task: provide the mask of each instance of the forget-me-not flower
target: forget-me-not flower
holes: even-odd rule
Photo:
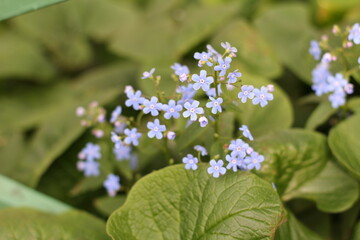
[[[131,149],[131,147],[124,144],[120,144],[115,147],[114,146],[113,152],[117,160],[119,160],[130,159]]]
[[[131,130],[127,128],[124,131],[124,133],[126,136],[124,140],[125,143],[130,145],[131,144],[135,145],[133,146],[138,146],[139,142],[138,141],[142,134],[137,132],[137,128],[132,128]]]
[[[103,184],[103,185],[106,189],[109,195],[113,197],[114,196],[115,196],[117,191],[119,191],[121,186],[120,183],[120,177],[116,175],[112,174],[109,174]]]
[[[117,106],[113,112],[112,111],[110,122],[113,123],[116,121],[121,114],[122,110],[121,106]]]
[[[360,27],[359,23],[355,23],[357,24],[354,24],[348,36],[348,40],[351,41],[351,40],[356,44],[360,44]]]
[[[220,75],[220,77],[225,75],[226,71],[226,70],[230,68],[230,64],[232,60],[230,57],[226,57],[224,61],[221,57],[219,58],[218,59],[218,64],[220,65],[215,66],[214,69],[216,71],[220,71],[219,77]]]
[[[312,40],[310,43],[309,53],[313,56],[315,60],[319,60],[321,55],[321,49],[319,45],[318,41]]]
[[[223,167],[224,162],[222,160],[218,160],[218,162],[216,162],[213,158],[210,162],[210,166],[211,165],[207,170],[208,173],[213,175],[213,177],[217,178],[221,175],[219,174],[224,175],[226,172],[226,168]]]
[[[207,109],[208,108],[212,108],[211,111],[214,115],[215,114],[218,112],[222,112],[221,103],[222,105],[223,99],[220,97],[216,99],[212,97],[209,97],[209,98],[211,101],[206,104]]]
[[[346,101],[346,95],[344,91],[336,91],[329,95],[329,100],[331,103],[333,108],[338,108],[340,106],[344,105]]]
[[[208,119],[204,116],[201,116],[198,121],[199,121],[200,125],[200,127],[206,127],[208,123]]]
[[[88,177],[91,176],[98,176],[100,174],[99,167],[99,163],[93,160],[88,160],[84,161],[79,161],[77,165],[77,167],[80,171],[84,171],[84,175]]]
[[[200,67],[202,67],[205,63],[209,66],[211,66],[214,64],[210,61],[212,54],[210,53],[205,52],[199,53],[200,52],[195,52],[194,54],[194,58],[198,60],[199,60],[198,65]]]
[[[161,139],[163,136],[163,132],[167,131],[166,130],[166,126],[164,125],[160,125],[160,121],[157,119],[155,119],[154,122],[148,122],[147,124],[147,128],[150,130],[147,135],[148,135],[149,138],[153,138],[156,137],[157,139]]]
[[[231,46],[229,42],[221,42],[221,45],[225,50],[227,52],[234,57],[236,52],[237,52],[237,49],[236,48]]]
[[[331,75],[328,68],[328,64],[319,64],[313,69],[312,74],[312,80],[313,82],[312,89],[316,92],[314,93],[318,96],[324,95],[323,94],[328,92],[328,84],[327,80]]]
[[[262,86],[260,90],[258,89],[254,89],[253,92],[255,96],[254,97],[252,100],[252,103],[255,104],[255,105],[260,103],[260,106],[263,107],[267,105],[269,100],[270,101],[273,100],[273,95],[272,93],[268,93],[268,89],[266,87]]]
[[[228,78],[227,84],[231,84],[236,83],[237,79],[238,78],[242,76],[242,75],[239,71],[238,73],[238,69],[228,74],[227,78]]]
[[[178,104],[176,104],[175,100],[169,100],[168,104],[163,104],[162,108],[164,112],[165,110],[164,116],[166,119],[170,119],[172,117],[176,119],[180,117],[180,115],[179,111],[182,111],[183,108],[182,105]]]
[[[143,74],[142,80],[143,79],[151,78],[152,77],[155,70],[155,68],[152,68],[149,72],[145,71]]]
[[[327,79],[328,84],[327,87],[328,92],[335,92],[339,91],[343,92],[343,88],[348,84],[347,80],[345,79],[341,73],[337,73],[335,76],[331,76],[331,74]]]
[[[248,125],[243,125],[238,129],[241,131],[242,131],[243,136],[251,140],[252,141],[253,141],[253,137],[247,126]]]
[[[200,145],[195,145],[194,148],[194,150],[198,151],[199,153],[200,151],[201,156],[205,156],[209,154],[208,153],[205,147],[204,147]]]
[[[182,105],[186,102],[190,102],[191,104],[196,93],[196,90],[193,89],[193,84],[189,84],[186,86],[179,86],[176,90],[176,92],[182,94],[181,100],[177,101],[179,102],[177,103]]]
[[[207,96],[212,97],[216,97],[216,92],[215,88],[210,88],[206,93]],[[217,88],[218,92],[218,96],[220,96],[222,93],[221,84],[218,84]]]
[[[246,99],[253,99],[255,95],[253,92],[254,88],[252,85],[243,85],[241,88],[241,90],[238,95],[238,98],[242,101],[240,102],[244,103],[248,100]]]
[[[187,156],[182,159],[182,160],[185,165],[185,169],[190,170],[188,169],[196,170],[198,168],[197,163],[198,163],[198,159],[195,157],[192,156],[194,155],[188,154]]]
[[[237,140],[232,140],[228,148],[230,150],[237,156],[241,157],[242,158],[246,156],[246,151],[249,147],[250,146],[241,139],[235,139]]]
[[[225,160],[229,162],[226,168],[228,169],[232,168],[233,171],[237,173],[238,167],[244,167],[243,164],[243,158],[239,156],[233,152],[231,154],[227,154],[225,158],[227,159]]]
[[[196,100],[194,100],[191,104],[188,102],[187,101],[184,105],[184,108],[187,110],[183,112],[183,116],[186,118],[190,117],[191,122],[192,121],[196,121],[197,119],[197,114],[203,114],[204,112],[203,108],[202,107],[198,107],[200,103]]]
[[[193,87],[195,90],[199,90],[201,87],[204,92],[208,91],[210,88],[210,84],[214,82],[214,80],[212,76],[207,77],[207,73],[206,70],[201,70],[200,73],[200,75],[194,74],[192,75],[192,79],[195,83],[194,82]]]
[[[250,170],[254,168],[256,168],[256,170],[259,170],[261,168],[261,164],[260,163],[264,161],[264,157],[258,153],[256,152],[252,152],[251,155],[245,158],[244,163],[247,165],[247,169]]]
[[[101,158],[100,147],[98,144],[88,143],[87,143],[85,147],[81,152],[81,154],[85,157],[82,159],[85,159],[89,161],[93,161],[94,160],[99,159]]]
[[[127,96],[128,98],[125,103],[126,106],[128,107],[132,106],[135,110],[139,110],[140,109],[140,105],[143,104],[144,99],[145,98],[141,97],[141,93],[142,94],[140,90],[137,90],[135,93],[132,91],[127,92]]]
[[[149,99],[151,100],[146,99],[143,101],[144,109],[143,107],[143,112],[146,114],[151,113],[152,116],[156,116],[159,115],[159,110],[163,109],[162,108],[162,104],[160,103],[158,103],[158,98],[154,96]]]
[[[189,69],[186,65],[182,65],[178,63],[175,63],[175,64],[171,66],[171,70],[172,69],[174,70],[176,75],[181,76],[183,74],[188,74],[190,73]]]

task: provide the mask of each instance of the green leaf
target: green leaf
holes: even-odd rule
[[[263,108],[259,105],[253,105],[251,101],[247,101],[244,105],[239,99],[237,102],[239,103],[237,113],[238,117],[240,120],[241,124],[244,124],[248,126],[254,137],[267,134],[272,131],[275,131],[281,129],[288,128],[292,125],[293,119],[293,112],[291,104],[289,99],[285,92],[277,85],[264,78],[246,74],[248,75],[243,76],[243,84],[250,84],[256,87],[260,87],[265,85],[272,84],[275,86],[275,90],[273,93],[274,97],[274,101],[269,101],[269,104]],[[227,101],[231,103],[234,99],[238,99],[237,96],[240,89],[237,88],[231,91],[227,92],[225,96]]]
[[[56,63],[65,70],[71,71],[81,69],[90,64],[93,58],[93,55],[90,43],[86,38],[83,28],[83,21],[80,13],[80,9],[76,4],[77,1],[69,1],[69,2],[34,12],[11,20],[12,26],[17,30],[25,34],[29,37],[41,43],[51,52]]]
[[[254,150],[264,155],[265,160],[262,164],[261,170],[257,172],[258,174],[270,182],[274,182],[280,195],[282,195],[285,200],[287,195],[291,194],[298,189],[308,181],[318,175],[325,166],[328,159],[328,151],[326,139],[324,136],[318,133],[311,131],[296,129],[278,131],[271,134],[255,140],[252,145]]]
[[[218,32],[212,41],[212,46],[219,47],[221,42],[229,42],[233,46],[237,48],[236,58],[233,58],[231,65],[234,69],[238,69],[242,72],[248,72],[252,74],[258,75],[271,78],[279,76],[281,72],[281,66],[272,49],[265,39],[260,35],[257,32],[252,26],[241,19],[236,19],[226,25]]]
[[[35,208],[43,211],[55,213],[61,213],[71,209],[71,207],[67,205],[49,197],[43,194],[16,182],[4,176],[0,175],[0,202],[1,208],[6,207],[12,207],[16,206],[18,207],[23,206]]]
[[[14,78],[21,78],[26,80],[35,79],[39,81],[44,82],[49,81],[55,74],[55,70],[54,68],[45,57],[40,46],[29,39],[25,39],[17,34],[9,32],[5,32],[2,34],[0,34],[0,79]]]
[[[280,226],[275,235],[275,240],[322,240],[319,236],[299,222],[291,212],[288,212],[288,220]]]
[[[9,208],[0,211],[0,238],[10,240],[24,239],[31,240],[36,240],[59,239],[63,240],[84,239],[92,240],[105,239],[103,240],[109,239],[104,230],[105,229],[105,225],[103,221],[84,212],[76,211],[71,211],[58,215],[54,215],[27,208]]]
[[[30,101],[19,101],[15,94],[12,100],[14,104],[20,106],[17,110],[17,114],[9,116],[9,123],[13,118],[15,123],[19,117],[19,122],[27,112],[30,114],[31,110],[38,111],[45,116],[41,119],[37,119],[41,125],[35,132],[30,142],[26,144],[25,150],[20,158],[16,159],[6,159],[17,162],[16,168],[12,168],[10,172],[3,172],[4,174],[24,183],[31,186],[35,186],[41,176],[49,166],[85,129],[79,125],[79,121],[74,112],[77,106],[87,104],[92,101],[97,100],[100,104],[104,104],[112,100],[122,92],[124,85],[134,73],[134,66],[127,64],[114,64],[114,65],[91,71],[84,75],[72,83],[64,84],[60,84],[49,91],[54,91],[56,95],[45,95],[43,99],[39,98],[36,91],[32,93],[28,94]],[[41,102],[45,102],[46,107],[42,108]],[[5,109],[12,110],[5,106]],[[25,108],[25,112],[20,111]],[[118,79],[124,79],[120,82]],[[32,99],[36,99],[36,101],[31,101]],[[44,98],[49,96],[49,99]]]
[[[187,127],[180,137],[176,139],[177,145],[179,151],[182,150],[190,145],[197,139],[201,136],[207,131],[208,127],[200,127],[200,124],[196,121],[197,122],[193,122],[190,126]]]
[[[360,132],[360,124],[359,126],[360,119],[360,114],[355,114],[339,124],[335,127],[331,129],[329,136],[328,141],[330,148],[337,159],[340,163],[344,166],[360,180],[360,144],[359,140]]]
[[[96,208],[103,214],[106,216],[108,216],[112,214],[112,212],[113,212],[125,203],[126,197],[125,195],[121,195],[119,196],[111,197],[107,196],[96,199],[94,203]]]
[[[360,113],[360,97],[353,97],[355,98],[351,98],[348,102],[348,105],[349,109],[352,109],[350,110],[356,113]]]
[[[352,236],[352,240],[356,240],[360,239],[360,220],[356,225],[354,229],[354,231]]]
[[[132,189],[124,205],[112,214],[107,223],[107,231],[113,239],[139,240],[144,239],[230,239],[271,239],[277,227],[282,220],[283,208],[278,196],[272,186],[249,172],[229,172],[217,179],[207,173],[208,164],[200,164],[198,170],[194,171],[185,170],[183,165],[177,165],[166,168],[148,175],[139,180]]]
[[[326,212],[335,213],[344,211],[350,208],[355,202],[358,198],[359,194],[359,186],[356,180],[354,179],[330,161],[329,161],[326,166],[316,177],[302,185],[301,187],[289,194],[284,197],[285,201],[295,198],[303,198],[315,201],[319,210]]]
[[[320,102],[320,103],[312,113],[308,119],[307,123],[306,121],[306,126],[305,128],[310,130],[314,130],[322,124],[327,120],[328,120],[330,116],[336,112],[336,109],[332,107],[328,99],[324,99],[324,100]]]
[[[43,7],[57,3],[65,1],[66,0],[35,0],[31,1],[25,0],[10,0],[12,1],[5,0],[1,0],[0,3],[1,6],[0,11],[0,20],[2,20],[22,14],[27,12],[36,10]]]
[[[279,59],[289,68],[306,82],[311,84],[311,70],[315,67],[315,62],[311,55],[308,52],[310,41],[313,39],[317,39],[317,35],[312,27],[310,23],[310,16],[305,4],[297,3],[284,3],[280,4],[274,5],[256,19],[255,24],[259,32],[260,32],[273,48]]]

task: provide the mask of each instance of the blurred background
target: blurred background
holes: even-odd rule
[[[150,95],[155,91],[150,81],[141,80],[141,73],[155,67],[156,73],[162,76],[162,90],[172,92],[176,86],[170,77],[172,71],[169,67],[176,62],[188,65],[192,71],[198,71],[192,54],[197,51],[203,51],[209,43],[219,49],[219,42],[228,42],[238,48],[237,57],[231,67],[239,69],[247,81],[272,82],[283,89],[278,104],[268,109],[268,116],[272,121],[266,125],[252,122],[249,115],[249,123],[254,125],[255,136],[263,134],[266,130],[291,127],[305,127],[307,119],[318,102],[311,94],[311,71],[316,64],[308,52],[310,39],[319,39],[324,32],[330,32],[334,23],[344,26],[360,21],[360,0],[352,0],[178,0],[72,0],[0,22],[0,174],[8,177],[75,207],[106,217],[112,210],[107,208],[110,204],[105,191],[91,181],[84,182],[82,173],[76,170],[77,154],[90,138],[90,134],[79,125],[79,120],[75,115],[75,108],[96,100],[110,111],[124,100],[123,87],[130,84]]]

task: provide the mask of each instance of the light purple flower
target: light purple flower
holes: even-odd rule
[[[206,63],[208,66],[212,66],[213,64],[210,60],[212,55],[211,53],[203,52],[201,53],[197,52],[195,53],[194,54],[194,58],[198,60],[199,60],[198,65],[200,67],[201,67]]]
[[[357,24],[354,24],[348,36],[348,40],[351,41],[351,40],[356,44],[360,44],[360,27],[359,23],[355,23]]]
[[[242,140],[240,139],[235,139],[237,140],[232,140],[230,144],[228,149],[233,151],[233,153],[237,156],[241,157],[242,158],[246,156],[246,152],[249,147],[249,145]]]
[[[196,121],[197,119],[197,114],[203,114],[204,112],[203,108],[202,107],[198,107],[200,103],[196,100],[194,100],[191,104],[188,102],[187,101],[184,105],[184,108],[187,110],[183,112],[183,116],[186,118],[190,117],[191,122],[192,121]]]
[[[154,122],[148,122],[147,124],[147,128],[150,130],[147,135],[148,135],[149,138],[153,138],[156,137],[157,139],[161,139],[163,136],[163,132],[167,131],[166,130],[166,126],[164,125],[160,125],[160,121],[157,119],[155,119]]]
[[[256,170],[259,170],[261,168],[261,164],[260,163],[264,161],[264,156],[261,155],[256,152],[252,152],[251,155],[245,158],[244,163],[247,164],[247,169],[250,170],[254,168],[256,168]]]
[[[236,82],[238,80],[236,79],[242,76],[242,75],[239,71],[238,73],[238,69],[233,72],[229,73],[227,77],[228,79],[227,84],[232,84]]]
[[[110,121],[111,123],[115,123],[115,122],[121,114],[122,113],[122,109],[121,106],[117,106],[113,112],[112,112]]]
[[[162,104],[160,103],[158,103],[158,98],[154,96],[152,96],[150,101],[147,99],[146,98],[143,102],[144,107],[145,106],[143,110],[144,113],[147,114],[150,112],[152,116],[156,116],[159,115],[159,110],[163,109],[162,108]]]
[[[118,144],[115,148],[114,146],[113,152],[117,160],[121,161],[122,160],[126,159],[130,159],[131,149],[131,147],[123,144]]]
[[[98,144],[88,143],[86,145],[83,149],[80,154],[84,156],[83,160],[84,159],[85,159],[89,161],[94,161],[92,160],[100,159],[101,158],[100,147]]]
[[[237,173],[238,167],[240,167],[244,168],[243,163],[243,158],[238,156],[238,155],[233,152],[231,154],[227,154],[226,156],[226,160],[229,162],[226,168],[228,169],[232,168],[235,173],[236,171]]]
[[[198,121],[199,121],[201,127],[206,127],[208,123],[208,119],[204,116],[201,116]]]
[[[194,155],[188,154],[187,156],[182,159],[182,160],[185,165],[185,169],[190,170],[188,169],[196,170],[198,168],[197,163],[198,163],[198,159],[195,157],[192,156]]]
[[[234,57],[237,56],[234,54],[238,51],[237,50],[236,48],[231,46],[229,42],[221,42],[221,45],[225,50],[227,52]]]
[[[141,97],[141,93],[142,94],[140,90],[137,90],[135,93],[132,91],[127,92],[127,96],[128,98],[125,103],[126,106],[128,107],[132,106],[135,110],[139,110],[140,109],[140,105],[143,104],[144,99],[145,98]]]
[[[134,146],[138,146],[139,143],[138,140],[141,136],[142,134],[137,132],[137,128],[132,128],[131,130],[127,128],[124,131],[124,132],[126,136],[124,140],[125,143],[128,144],[133,144]]]
[[[221,57],[219,58],[218,59],[218,64],[220,65],[215,66],[214,69],[216,71],[220,71],[219,77],[220,75],[220,77],[225,75],[227,69],[229,69],[230,65],[230,64],[232,60],[230,57],[226,57],[224,61]]]
[[[143,75],[142,79],[152,78],[150,77],[152,77],[155,70],[155,68],[152,68],[149,72],[145,71],[144,73],[143,71]]]
[[[181,76],[182,74],[186,74],[186,75],[190,73],[189,69],[186,65],[182,65],[178,63],[175,63],[175,64],[171,66],[171,70],[172,69],[174,70],[176,75]]]
[[[241,131],[242,131],[244,137],[245,137],[251,140],[252,141],[254,140],[252,135],[247,126],[246,125],[242,125],[242,127],[238,129]]]
[[[216,162],[213,158],[210,162],[210,166],[211,165],[207,170],[208,173],[213,175],[213,177],[217,178],[221,175],[219,174],[224,175],[226,172],[226,168],[222,167],[224,163],[222,160],[218,160],[218,162]]]
[[[201,156],[205,156],[209,154],[208,153],[205,147],[204,147],[200,145],[195,145],[194,147],[194,151],[195,150],[201,153]]]
[[[270,101],[273,100],[273,94],[268,92],[267,88],[263,86],[260,90],[258,89],[254,89],[253,92],[255,96],[254,97],[252,100],[252,103],[255,105],[260,103],[260,106],[263,107],[267,105],[269,100]]]
[[[168,104],[163,104],[163,108],[162,106],[163,111],[165,111],[164,116],[166,119],[170,119],[172,117],[176,119],[180,117],[180,115],[179,111],[182,111],[183,107],[179,104],[175,104],[177,103],[173,100],[169,100]]]
[[[209,97],[209,98],[211,101],[206,104],[207,109],[208,108],[212,108],[211,111],[214,115],[215,114],[218,112],[222,112],[221,104],[223,103],[223,99],[220,97],[216,99],[212,97]]]
[[[244,103],[248,100],[246,99],[253,99],[255,95],[252,91],[254,90],[254,87],[251,85],[244,85],[241,87],[241,91],[239,92],[238,97],[241,101],[243,103]]]
[[[318,41],[313,40],[310,42],[310,46],[309,53],[313,56],[315,60],[319,60],[321,55],[321,49],[319,45]]]
[[[112,174],[109,174],[103,184],[103,185],[106,189],[110,197],[111,196],[115,196],[117,191],[119,191],[121,186],[120,183],[120,177],[116,175]]]
[[[201,87],[204,92],[208,91],[210,88],[210,84],[214,82],[214,80],[212,76],[207,77],[207,73],[206,70],[201,70],[200,73],[200,75],[194,74],[192,75],[192,79],[195,83],[194,82],[193,87],[195,90],[199,90]]]

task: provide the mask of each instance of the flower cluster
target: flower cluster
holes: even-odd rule
[[[264,160],[264,156],[254,151],[252,147],[241,139],[231,140],[229,146],[225,150],[226,155],[225,158],[228,163],[225,169],[224,165],[224,161],[221,159],[217,160],[213,159],[210,160],[210,166],[207,171],[216,178],[220,176],[225,174],[227,170],[232,169],[235,173],[239,169],[243,171],[255,169],[258,170],[261,168],[261,164]],[[195,170],[199,167],[197,165],[201,156],[205,156],[208,155],[206,148],[197,144],[194,148],[199,153],[197,158],[190,154],[183,158],[183,163],[185,164],[185,168],[189,170],[190,169]],[[246,125],[242,125],[242,127],[238,130],[242,131],[242,135],[252,141],[254,139],[251,133]]]
[[[156,96],[145,96],[141,90],[136,90],[131,86],[125,86],[126,101],[124,105],[138,112],[136,119],[122,114],[123,106],[117,106],[112,112],[108,122],[106,120],[106,111],[95,102],[91,103],[87,109],[80,107],[76,110],[78,116],[82,118],[81,125],[88,127],[93,127],[97,131],[92,133],[100,140],[112,141],[114,157],[117,161],[129,160],[133,169],[137,161],[135,153],[141,142],[143,135],[155,141],[163,141],[162,145],[169,155],[168,142],[176,139],[177,134],[182,133],[176,125],[176,120],[185,119],[187,123],[185,128],[192,124],[197,124],[201,128],[211,126],[218,130],[219,115],[226,111],[228,106],[232,104],[237,106],[240,102],[244,103],[249,101],[264,108],[273,98],[274,85],[270,85],[257,88],[251,85],[240,84],[242,75],[238,69],[230,71],[232,61],[236,55],[237,49],[226,42],[220,44],[224,49],[224,53],[220,54],[211,46],[207,45],[207,51],[194,53],[194,57],[198,62],[198,66],[202,68],[198,73],[191,74],[187,66],[176,63],[171,66],[174,71],[174,75],[177,85],[174,96],[166,96],[159,88],[161,77],[155,75],[155,68],[143,73],[142,81],[153,81],[156,88]],[[260,169],[260,163],[264,160],[263,156],[255,152],[249,145],[239,138],[230,142],[229,146],[225,149],[226,153],[225,159],[229,162],[226,168],[221,166],[225,163],[215,157],[210,162],[209,173],[216,177],[226,173],[226,169],[232,169],[233,171],[242,170]],[[121,188],[119,176],[108,172],[102,173],[100,168],[101,150],[100,145],[89,142],[79,155],[78,169],[84,172],[84,176],[107,176],[103,184],[110,196],[114,196]],[[196,158],[190,153],[182,159],[186,169],[196,170],[201,157],[207,156],[208,152],[203,146],[197,145],[193,148],[199,153]],[[247,126],[243,125],[240,129],[244,138],[254,140]],[[232,91],[237,89],[237,99],[229,99],[228,91]]]
[[[353,93],[353,85],[348,80],[353,69],[350,69],[351,65],[348,61],[345,55],[346,51],[351,48],[355,44],[360,44],[360,27],[358,23],[342,32],[338,26],[334,26],[332,33],[336,37],[341,37],[346,36],[343,40],[342,46],[338,47],[330,46],[328,36],[324,35],[320,42],[313,40],[310,43],[309,53],[313,56],[315,60],[320,61],[316,67],[312,70],[312,77],[313,83],[312,88],[317,96],[320,96],[324,94],[329,94],[328,98],[333,108],[338,108],[346,103],[346,96]],[[343,71],[332,74],[330,70],[332,65],[340,62],[346,67]],[[353,67],[358,69],[358,66]]]

